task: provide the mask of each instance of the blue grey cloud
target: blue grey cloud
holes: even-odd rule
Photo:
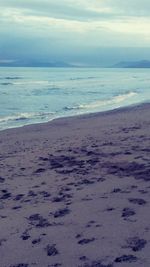
[[[144,0],[140,1],[134,0],[130,1],[114,0],[75,0],[24,0],[0,0],[0,60],[14,60],[37,59],[45,61],[49,61],[60,60],[74,62],[80,62],[86,64],[113,61],[124,59],[126,57],[135,59],[140,57],[149,58],[150,32],[150,19],[149,15],[150,5],[150,0]]]
[[[54,17],[55,18],[73,20],[88,20],[104,18],[108,19],[112,17],[114,15],[109,12],[105,11],[103,11],[98,13],[92,9],[86,8],[86,5],[76,5],[72,2],[73,3],[68,3],[68,1],[46,1],[48,0],[40,1],[36,0],[38,1],[31,0],[30,2],[28,1],[20,1],[22,2],[17,1],[13,1],[7,0],[7,1],[0,4],[1,7],[6,8],[14,8],[19,9],[25,12],[29,15],[38,16]]]
[[[15,8],[25,10],[34,15],[43,15],[51,17],[62,18],[75,19],[91,19],[110,18],[118,16],[149,16],[150,4],[150,0],[141,0],[143,1],[131,0],[133,1],[128,0],[124,1],[120,0],[103,0],[101,1],[97,0],[89,1],[79,0],[75,2],[74,0],[41,0],[24,0],[20,1],[16,0],[1,0],[0,4],[1,8]]]

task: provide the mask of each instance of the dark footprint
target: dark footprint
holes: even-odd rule
[[[83,239],[78,241],[78,244],[82,245],[87,244],[91,242],[95,241],[95,238],[90,238],[92,239]]]
[[[42,217],[42,216],[38,214],[35,214],[31,215],[28,219],[32,225],[36,226],[34,227],[39,227],[39,228],[51,226],[51,225],[48,220]]]
[[[20,263],[20,264],[8,266],[11,267],[29,267],[29,265],[28,264]]]
[[[23,171],[27,169],[23,167],[19,169],[21,170],[22,171]]]
[[[119,188],[113,188],[115,189],[111,192],[113,193],[117,193],[121,192],[121,189]]]
[[[21,200],[24,196],[24,194],[19,194],[15,196],[14,200],[17,201]]]
[[[83,181],[79,184],[86,184],[87,185],[94,184],[94,181],[91,181],[87,179],[86,179],[82,180]]]
[[[133,198],[127,199],[130,200],[128,201],[134,204],[143,205],[145,205],[147,202],[143,199]]]
[[[5,239],[0,239],[0,246],[2,246],[4,242],[8,241]]]
[[[122,256],[115,259],[116,264],[117,263],[126,262],[132,263],[130,262],[136,262],[137,261],[137,257],[136,257],[132,255],[122,255]]]
[[[78,234],[74,237],[76,238],[77,238],[77,239],[82,237],[82,234]]]
[[[65,209],[61,209],[55,212],[54,215],[55,218],[62,217],[70,213],[70,210],[67,208],[63,208]]]
[[[16,206],[12,207],[13,210],[17,210],[22,208],[22,206]]]
[[[55,263],[57,264],[48,265],[48,267],[59,267],[63,265],[59,263]]]
[[[65,200],[65,197],[63,196],[61,197],[54,197],[52,200],[52,202],[61,202]]]
[[[87,259],[87,257],[86,256],[82,256],[78,259],[81,261],[86,261]]]
[[[127,248],[131,248],[132,250],[136,252],[136,251],[140,251],[144,248],[147,243],[147,241],[143,239],[139,239],[138,237],[133,237],[135,238],[129,238],[127,241],[127,245],[128,243]]]
[[[26,230],[21,236],[22,240],[27,240],[31,237],[30,236]]]
[[[0,183],[3,183],[5,180],[3,177],[0,177]]]
[[[54,244],[52,245],[47,245],[47,247],[45,249],[47,253],[47,256],[54,256],[59,254],[59,253],[55,246],[57,245]]]
[[[109,208],[107,208],[106,211],[114,211],[116,209],[112,207]]]
[[[32,240],[32,244],[35,244],[33,245],[38,244],[41,242],[41,239],[39,238],[37,239]]]
[[[45,157],[39,157],[39,160],[45,161],[49,161],[49,158]]]
[[[93,221],[89,221],[85,227],[87,228],[90,227],[94,226],[94,225],[96,222],[92,220]]]
[[[34,191],[30,190],[28,193],[28,197],[34,197],[38,195],[34,192]]]
[[[37,174],[41,173],[47,170],[43,168],[40,168],[38,169],[33,173]]]
[[[149,192],[145,190],[138,190],[141,194],[145,194]]]
[[[134,210],[130,208],[124,208],[122,212],[122,217],[126,218],[125,219],[130,217],[131,216],[135,215],[136,214]]]
[[[0,197],[0,199],[4,199],[3,200],[7,199],[11,197],[11,193],[7,193],[9,192],[5,193],[4,193],[2,197]]]

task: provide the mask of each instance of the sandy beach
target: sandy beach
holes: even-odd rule
[[[32,125],[0,132],[0,267],[127,267],[146,267],[150,266],[150,167],[150,103],[137,106],[120,109],[108,112],[58,119],[48,123]]]

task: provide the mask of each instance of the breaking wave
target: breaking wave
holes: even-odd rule
[[[45,80],[35,80],[37,81],[33,80],[28,80],[30,81],[14,81],[13,84],[16,85],[49,85],[50,82]]]
[[[55,114],[54,112],[40,112],[36,113],[32,112],[33,113],[22,113],[8,116],[0,117],[0,123],[6,123],[12,121],[12,122],[15,121],[32,120],[35,119],[44,119],[49,117]]]
[[[77,105],[73,107],[65,107],[64,110],[75,110],[90,109],[94,109],[106,106],[118,104],[125,101],[126,100],[138,94],[135,92],[128,92],[128,93],[115,96],[113,98],[105,100],[101,100],[92,102],[93,103],[85,104]]]

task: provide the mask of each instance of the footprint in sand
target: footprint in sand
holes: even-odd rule
[[[47,247],[45,249],[47,253],[47,256],[55,256],[59,254],[58,250],[56,249],[56,245],[54,244],[52,245],[47,245]]]

